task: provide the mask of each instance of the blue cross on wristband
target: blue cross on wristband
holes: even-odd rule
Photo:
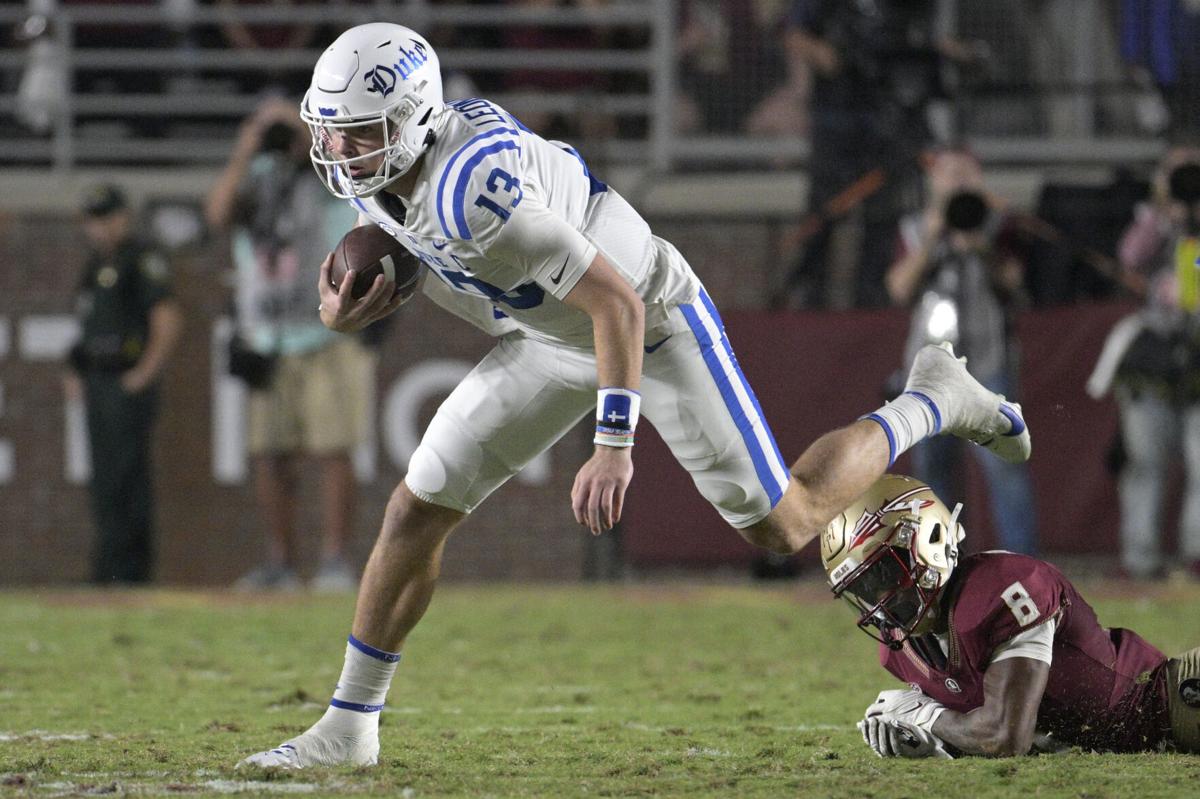
[[[598,421],[609,427],[628,429],[630,424],[632,400],[628,397],[620,395],[610,394],[604,398],[604,404]]]
[[[608,429],[633,432],[636,426],[639,416],[641,396],[635,391],[619,388],[601,388],[598,393],[596,421],[598,425]]]

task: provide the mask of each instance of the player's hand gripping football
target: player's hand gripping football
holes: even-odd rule
[[[321,321],[329,328],[337,332],[350,333],[359,331],[396,310],[409,296],[398,294],[393,297],[393,285],[387,282],[383,275],[377,276],[367,293],[360,299],[354,299],[352,295],[355,273],[349,270],[337,290],[331,283],[331,269],[333,257],[332,251],[321,264],[319,277],[320,315]]]
[[[577,522],[589,528],[593,535],[598,535],[614,526],[620,519],[623,507],[624,495],[633,475],[631,449],[597,446],[593,455],[581,468],[577,474],[572,491],[572,506]]]

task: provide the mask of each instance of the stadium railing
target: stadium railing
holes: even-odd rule
[[[216,7],[182,4],[146,5],[63,5],[54,12],[47,34],[54,47],[50,68],[60,71],[67,88],[57,102],[46,131],[8,134],[0,163],[67,170],[80,165],[148,165],[213,166],[225,158],[237,122],[253,109],[259,94],[243,82],[246,75],[262,74],[264,86],[283,72],[303,76],[319,56],[324,39],[310,47],[250,50],[216,46],[191,34],[235,20],[246,24],[317,25],[332,36],[341,27],[381,18],[401,20],[422,31],[506,31],[524,27],[626,32],[627,47],[601,42],[597,47],[515,48],[492,43],[469,46],[435,40],[444,68],[469,75],[508,75],[518,70],[585,71],[612,78],[589,90],[489,90],[486,94],[515,112],[572,115],[587,113],[622,119],[624,123],[585,141],[589,157],[610,164],[630,165],[660,173],[681,166],[753,168],[803,165],[808,149],[802,134],[757,138],[740,134],[713,135],[703,132],[677,136],[673,120],[679,91],[675,40],[679,5],[672,0],[609,3],[600,8],[446,4],[412,0],[402,3]],[[1103,165],[1154,161],[1163,145],[1152,135],[1126,131],[1107,136],[1087,126],[1071,133],[1034,131],[989,135],[986,130],[972,131],[971,144],[986,162],[1033,165]],[[30,46],[7,36],[0,48],[0,107],[16,108],[21,80],[31,67]],[[76,32],[91,25],[158,31],[152,46],[79,46]],[[1062,86],[1043,86],[1028,102],[1056,93],[1094,98],[1106,89],[1099,77],[1083,70]],[[150,91],[114,90],[102,81],[89,90],[82,79],[99,74],[152,77]],[[10,5],[0,8],[0,27],[12,28],[28,17],[28,10]],[[979,98],[967,98],[961,106],[969,114],[979,106]],[[998,97],[1013,87],[993,86],[985,90]]]
[[[280,73],[307,74],[323,50],[324,41],[309,47],[247,50],[199,44],[192,33],[234,21],[246,24],[317,25],[336,33],[339,28],[381,19],[401,20],[422,32],[450,28],[505,30],[533,26],[541,28],[634,29],[640,32],[640,45],[630,49],[600,46],[581,49],[465,47],[435,43],[444,71],[468,74],[542,70],[635,75],[640,91],[493,91],[488,96],[513,110],[569,114],[583,111],[635,118],[638,138],[609,137],[599,143],[606,161],[648,163],[662,170],[671,166],[669,115],[654,110],[672,107],[673,9],[670,3],[615,3],[596,11],[579,8],[447,5],[412,2],[393,4],[269,7],[193,7],[183,18],[159,6],[64,6],[57,9],[44,34],[55,50],[47,65],[67,89],[61,97],[46,101],[54,107],[45,132],[10,139],[1,158],[10,164],[49,165],[62,170],[79,164],[122,163],[216,164],[226,157],[236,122],[250,113],[261,95],[252,88],[230,91],[227,86],[258,70],[263,88],[277,82]],[[0,50],[0,105],[17,108],[21,78],[33,67],[30,46],[8,37]],[[75,31],[87,27],[153,30],[163,46],[78,46]],[[138,75],[159,78],[150,91],[79,90],[79,79],[100,73]],[[0,7],[0,26],[12,28],[30,16],[26,8]],[[148,121],[157,124],[167,135],[141,135]],[[197,124],[178,124],[179,118],[209,122],[210,131]],[[111,121],[107,132],[90,121],[98,117]]]

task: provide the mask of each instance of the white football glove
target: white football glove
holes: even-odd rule
[[[953,759],[952,755],[946,750],[943,742],[934,734],[906,722],[888,721],[878,715],[865,719],[857,724],[866,742],[879,757],[924,758]]]
[[[932,734],[933,724],[945,709],[942,705],[918,689],[911,688],[906,690],[897,689],[881,691],[873,705],[868,707],[865,713],[865,718],[880,717],[888,721],[903,721]]]
[[[866,743],[881,757],[934,757],[948,759],[952,757],[946,750],[943,743],[932,731],[933,724],[946,708],[917,689],[882,691],[872,705],[867,708],[864,720],[857,725]]]

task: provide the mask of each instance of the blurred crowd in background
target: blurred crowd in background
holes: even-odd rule
[[[981,382],[1020,401],[1020,360],[1012,330],[1021,309],[1093,298],[1139,298],[1146,306],[1115,329],[1088,390],[1118,397],[1123,434],[1114,451],[1124,518],[1122,568],[1132,577],[1158,577],[1165,567],[1158,545],[1166,470],[1180,443],[1188,469],[1180,548],[1200,575],[1200,287],[1195,266],[1200,245],[1200,3],[1189,0],[686,0],[669,5],[669,30],[616,15],[630,6],[602,0],[480,0],[478,22],[433,20],[423,31],[446,58],[448,96],[498,96],[530,129],[576,143],[594,166],[617,160],[603,143],[652,140],[664,113],[669,137],[735,138],[743,147],[696,162],[677,154],[675,168],[732,169],[746,156],[771,169],[797,169],[808,176],[806,208],[781,239],[782,280],[762,305],[794,309],[906,307],[912,315],[907,357],[927,341],[952,340]],[[293,199],[295,175],[307,168],[282,115],[268,126],[262,110],[303,94],[315,53],[346,25],[336,13],[425,14],[444,3],[303,2],[31,0],[8,4],[7,65],[0,91],[14,99],[23,127],[11,135],[32,145],[26,160],[0,154],[9,166],[38,165],[37,143],[59,141],[67,112],[75,139],[140,141],[147,158],[161,164],[202,160],[192,148],[155,148],[154,141],[217,140],[225,170],[205,209],[211,230],[231,232],[236,269],[255,273],[254,248],[271,244],[269,280],[282,281],[278,258],[293,247],[286,231],[314,231],[331,211]],[[1020,207],[987,183],[982,158],[967,142],[999,135],[1079,144],[1108,140],[1157,142],[1158,162],[1117,165],[1100,187],[1044,187],[1034,207]],[[351,497],[348,454],[356,432],[331,442],[280,434],[254,443],[255,477],[271,540],[269,562],[246,578],[259,587],[290,580],[288,500],[292,465],[279,455],[280,446],[314,455],[331,484],[324,571],[331,584],[351,584],[342,549]],[[1029,472],[983,459],[1001,545],[1018,552],[1038,551]],[[262,303],[238,297],[239,325],[260,355],[308,356],[332,345],[316,331],[254,323]],[[120,7],[163,11],[125,24],[117,16],[71,26],[69,47],[95,53],[64,72],[57,9]],[[961,447],[940,438],[916,452],[916,469],[943,496],[956,496]],[[219,13],[232,8],[296,10],[297,22],[249,20]],[[671,85],[665,92],[649,62],[668,33]],[[756,146],[781,140],[805,142],[807,150],[771,149],[766,159],[753,154]],[[140,70],[121,63],[121,50],[155,51]],[[551,25],[539,22],[539,10],[578,12]],[[106,163],[81,145],[71,158],[80,165]],[[670,97],[670,109],[642,108],[633,99]],[[76,107],[55,105],[68,80]],[[603,53],[610,68],[590,67],[588,53]],[[558,54],[561,58],[519,60],[530,53]],[[226,66],[203,56],[232,53]],[[510,15],[501,26],[489,12]]]

